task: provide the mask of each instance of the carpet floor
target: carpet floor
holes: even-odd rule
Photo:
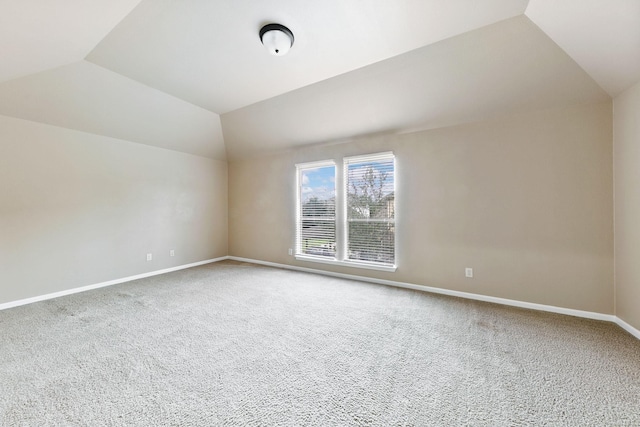
[[[0,311],[0,426],[576,426],[640,426],[640,342],[613,324],[316,275],[227,261]]]

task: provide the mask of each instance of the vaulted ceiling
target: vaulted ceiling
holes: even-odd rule
[[[449,125],[516,111],[607,100],[640,80],[640,0],[377,0],[302,2],[295,0],[97,0],[82,2],[75,0],[0,0],[0,114],[218,159],[260,155],[266,151],[384,132],[403,132]],[[295,33],[295,44],[287,56],[271,57],[258,40],[258,29],[270,21],[285,24]]]

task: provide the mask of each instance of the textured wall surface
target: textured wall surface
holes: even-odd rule
[[[0,303],[41,295],[227,255],[227,169],[226,162],[17,119],[0,116]],[[153,261],[146,261],[146,253],[153,253]],[[175,250],[175,257],[168,256],[171,249]]]
[[[608,102],[516,115],[495,120],[408,134],[366,138],[345,144],[322,145],[287,151],[264,157],[229,162],[229,217],[230,255],[438,287],[530,302],[610,314],[614,313],[613,274],[612,105]],[[295,200],[295,164],[299,163],[390,150],[395,153],[397,161],[397,272],[389,273],[297,261],[286,252],[294,246]],[[474,267],[475,278],[469,280],[464,277],[464,267]]]

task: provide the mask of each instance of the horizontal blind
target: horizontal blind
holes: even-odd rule
[[[352,261],[391,266],[395,264],[395,159],[392,153],[380,153],[371,155],[344,158],[344,168],[346,203],[346,234],[347,245],[345,259]]]
[[[335,176],[336,167],[333,162],[318,163],[297,165],[298,179],[298,195],[296,241],[296,254],[335,258],[336,252],[336,199]]]

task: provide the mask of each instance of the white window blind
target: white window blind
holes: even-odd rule
[[[336,188],[335,184],[336,168],[334,161],[321,162],[301,164],[297,165],[297,184],[296,247],[296,255],[314,256],[332,259],[336,257]]]
[[[345,259],[350,261],[380,265],[391,266],[395,265],[395,158],[391,152],[365,156],[350,157],[344,159],[344,191],[346,195],[345,215],[346,229],[345,236],[346,244]]]

